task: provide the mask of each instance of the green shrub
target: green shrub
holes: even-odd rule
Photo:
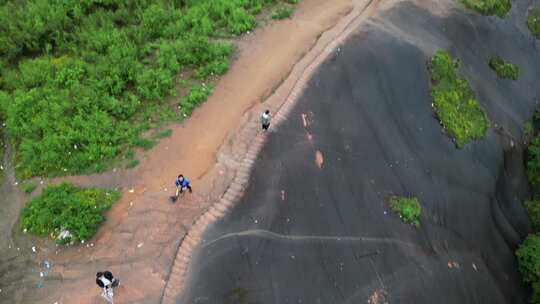
[[[124,154],[150,125],[149,118],[162,117],[174,112],[166,98],[174,93],[175,77],[179,71],[193,72],[194,78],[203,79],[227,72],[229,59],[234,49],[231,44],[217,41],[214,37],[223,32],[239,35],[256,26],[255,14],[276,0],[122,1],[115,0],[99,1],[61,1],[35,0],[31,1],[0,1],[0,115],[6,123],[5,133],[13,143],[17,175],[21,178],[85,173],[107,169],[112,160]],[[189,107],[200,103],[196,91],[183,102]]]
[[[453,60],[448,53],[438,50],[432,58],[430,72],[431,70],[432,87],[431,94],[433,102],[433,107],[442,124],[454,139],[458,148],[462,148],[466,144],[474,139],[479,139],[483,137],[489,125],[488,119],[476,100],[473,92],[465,78],[455,73],[459,63]]]
[[[139,160],[135,159],[130,160],[127,164],[126,167],[126,168],[130,169],[135,167],[139,165]]]
[[[21,216],[21,224],[23,229],[27,229],[31,233],[41,236],[49,236],[56,239],[62,230],[70,231],[72,238],[57,241],[61,243],[73,241],[78,241],[87,240],[94,235],[97,230],[98,225],[105,220],[103,214],[119,197],[119,192],[95,188],[85,189],[79,188],[67,183],[57,185],[52,185],[45,187],[41,195],[29,201],[22,211]]]
[[[540,303],[540,234],[530,234],[516,251],[516,255],[518,262],[519,269],[525,282],[531,284],[533,291],[530,301],[530,303]]]
[[[272,19],[276,19],[279,20],[288,18],[292,15],[293,11],[293,9],[289,7],[283,6],[279,6],[273,10],[272,15]]]
[[[529,29],[533,35],[536,39],[540,39],[540,7],[536,7],[536,8],[531,9],[528,14],[527,23]]]
[[[526,137],[527,137],[531,136],[534,132],[534,128],[533,123],[532,123],[528,121],[524,124],[523,128],[523,132],[525,136]]]
[[[530,141],[527,152],[528,154],[527,169],[527,173],[529,182],[533,188],[536,192],[540,191],[540,136],[537,135]]]
[[[420,226],[419,218],[421,214],[422,210],[421,206],[417,198],[411,197],[413,198],[399,197],[395,197],[390,199],[390,205],[392,210],[397,213],[404,222],[409,224],[413,224],[416,226]]]
[[[199,85],[193,87],[186,96],[181,99],[180,103],[180,107],[183,114],[189,116],[195,108],[197,106],[205,101],[212,92],[213,88],[205,85]]]
[[[139,138],[134,141],[133,140],[133,145],[143,148],[145,150],[149,150],[155,146],[156,142],[156,141],[152,139],[143,138]]]
[[[470,8],[484,15],[495,15],[502,18],[507,14],[511,7],[511,3],[510,0],[462,0],[465,5]]]
[[[23,191],[28,194],[32,193],[35,189],[37,186],[37,185],[33,183],[27,182],[28,183],[23,183],[21,186]]]
[[[162,138],[170,137],[172,134],[172,130],[170,129],[164,129],[166,130],[162,130],[158,132],[155,136],[155,138],[161,139]]]
[[[519,67],[511,63],[507,62],[501,58],[499,57],[492,57],[489,61],[489,65],[497,74],[500,78],[504,78],[508,79],[517,80],[519,77]]]
[[[536,199],[535,200],[529,201],[525,203],[525,205],[527,209],[528,214],[531,225],[534,231],[540,231],[540,200]]]

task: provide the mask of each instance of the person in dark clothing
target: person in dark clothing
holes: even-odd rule
[[[270,124],[271,117],[270,112],[271,111],[267,110],[261,114],[260,121],[261,121],[262,129],[266,131],[269,128]]]
[[[112,289],[118,286],[119,284],[119,280],[113,277],[112,273],[109,271],[106,271],[102,272],[98,272],[96,275],[96,283],[99,287],[103,289],[102,295],[105,299],[111,303],[113,303],[113,293]]]

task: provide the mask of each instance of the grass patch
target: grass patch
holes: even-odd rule
[[[392,210],[399,215],[403,222],[414,225],[418,227],[420,225],[419,218],[421,214],[422,210],[421,206],[417,198],[411,197],[413,198],[399,197],[395,197],[390,200],[390,205]]]
[[[462,148],[469,142],[475,139],[479,139],[483,137],[489,125],[488,119],[476,100],[473,92],[465,78],[457,74],[458,62],[452,59],[447,52],[440,50],[433,55],[430,67],[432,85],[431,94],[433,102],[433,107],[439,119],[444,127],[454,139],[458,148]]]
[[[127,164],[126,167],[126,168],[130,169],[135,167],[139,165],[139,160],[135,159],[130,160]]]
[[[540,39],[540,7],[535,7],[537,8],[532,8],[528,13],[527,24],[529,29],[533,35],[536,39]]]
[[[214,87],[207,85],[203,84],[195,86],[189,91],[187,95],[180,100],[180,109],[184,116],[188,116],[192,114],[193,110],[202,103],[207,100],[208,96],[212,93]]]
[[[492,57],[489,61],[489,65],[496,73],[500,78],[516,80],[519,78],[519,68],[518,66],[506,61],[499,57]]]
[[[481,14],[490,16],[495,15],[502,18],[506,15],[511,8],[511,0],[461,0],[467,7],[476,11]]]
[[[276,2],[275,0],[123,1],[118,0],[98,1],[37,1],[1,1],[0,8],[0,97],[0,114],[6,121],[6,134],[13,143],[15,169],[19,178],[87,173],[108,169],[112,161],[121,157],[141,135],[151,127],[153,122],[161,118],[160,113],[174,114],[178,102],[168,102],[166,98],[174,94],[176,74],[193,70],[192,80],[203,81],[212,76],[224,74],[229,66],[229,59],[234,49],[232,45],[214,38],[220,33],[239,35],[257,26],[255,15]],[[199,88],[192,88],[185,102],[190,105],[201,103],[200,96],[208,97],[207,93],[194,97]]]
[[[141,138],[137,138],[134,142],[133,144],[145,150],[145,151],[149,150],[154,147],[157,142],[155,140],[151,139]]]
[[[280,20],[283,19],[290,18],[293,12],[293,8],[286,6],[279,6],[275,8],[272,13],[272,19]]]
[[[162,130],[157,133],[156,132],[155,138],[160,139],[170,137],[172,134],[172,130],[170,129],[164,129],[166,130]]]
[[[52,185],[45,187],[41,195],[29,201],[22,211],[21,216],[21,224],[23,228],[36,235],[56,239],[62,230],[68,230],[72,236],[62,240],[57,240],[58,243],[67,243],[87,240],[95,234],[100,223],[105,220],[103,214],[120,196],[119,192],[95,188],[84,189],[76,187],[71,184],[65,183],[58,185]]]
[[[37,185],[33,183],[29,182],[27,182],[21,185],[22,191],[28,194],[30,194],[36,189]]]

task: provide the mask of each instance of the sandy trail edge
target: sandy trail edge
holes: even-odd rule
[[[242,171],[241,165],[250,143],[257,133],[256,119],[252,114],[259,112],[260,101],[277,89],[267,104],[274,110],[284,101],[297,79],[302,75],[300,65],[294,65],[309,52],[303,62],[312,61],[340,32],[335,30],[337,22],[343,28],[350,24],[352,15],[345,17],[348,21],[344,23],[342,17],[348,14],[354,7],[364,6],[369,1],[339,0],[332,1],[318,0],[304,0],[298,7],[293,19],[271,23],[242,38],[239,44],[239,57],[233,63],[229,72],[219,81],[214,93],[206,103],[194,112],[193,116],[180,126],[172,126],[173,132],[171,137],[162,141],[148,153],[136,170],[117,170],[103,174],[55,179],[47,182],[71,181],[83,186],[122,187],[125,191],[122,198],[107,215],[107,221],[95,237],[83,246],[68,249],[40,248],[39,259],[50,259],[56,267],[45,287],[25,297],[25,302],[90,303],[102,303],[95,288],[93,275],[96,271],[107,268],[120,275],[123,283],[115,296],[117,303],[156,303],[161,300],[166,282],[178,272],[170,266],[182,249],[178,249],[182,238],[201,214],[214,202],[218,201],[232,180],[237,170]],[[168,204],[168,197],[172,192],[172,182],[179,170],[192,178],[196,194],[184,198],[176,205]],[[320,34],[331,28],[334,35],[325,34],[320,40]],[[280,86],[293,68],[292,76]]]
[[[335,52],[339,52],[339,46],[358,28],[360,24],[373,15],[382,0],[356,0],[354,4],[354,9],[335,26],[321,37],[315,46],[302,60],[297,63],[288,78],[268,100],[262,105],[253,109],[244,115],[244,121],[239,125],[243,132],[233,133],[229,139],[229,145],[224,145],[220,154],[220,163],[231,162],[231,155],[239,155],[230,147],[246,145],[248,148],[242,160],[232,160],[233,164],[228,166],[237,168],[234,179],[222,197],[211,206],[194,224],[180,244],[171,273],[167,282],[162,301],[163,304],[171,304],[176,303],[183,290],[187,281],[191,257],[199,244],[204,243],[203,234],[209,224],[224,216],[226,212],[232,208],[242,195],[249,181],[249,176],[258,155],[264,145],[268,134],[264,132],[254,132],[257,128],[257,114],[265,107],[277,112],[270,131],[273,132],[279,129],[281,122],[289,118],[289,113],[317,67]],[[293,119],[301,119],[300,116]]]

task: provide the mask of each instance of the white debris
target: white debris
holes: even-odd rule
[[[129,190],[129,193],[134,193],[134,189],[133,188]]]
[[[57,239],[62,240],[67,238],[71,238],[72,236],[72,235],[69,230],[63,229],[62,229],[57,238]]]
[[[44,183],[42,179],[40,182],[40,184],[43,184]]]
[[[141,248],[143,245],[143,243],[139,243],[137,246],[137,248]]]
[[[85,240],[81,240],[81,243],[84,244],[85,242]]]
[[[31,246],[33,247],[31,248],[34,253],[36,252],[36,247],[35,246]]]
[[[42,272],[40,272],[40,277],[44,277],[44,273]]]
[[[26,228],[22,231],[25,233],[27,233],[27,229]]]

